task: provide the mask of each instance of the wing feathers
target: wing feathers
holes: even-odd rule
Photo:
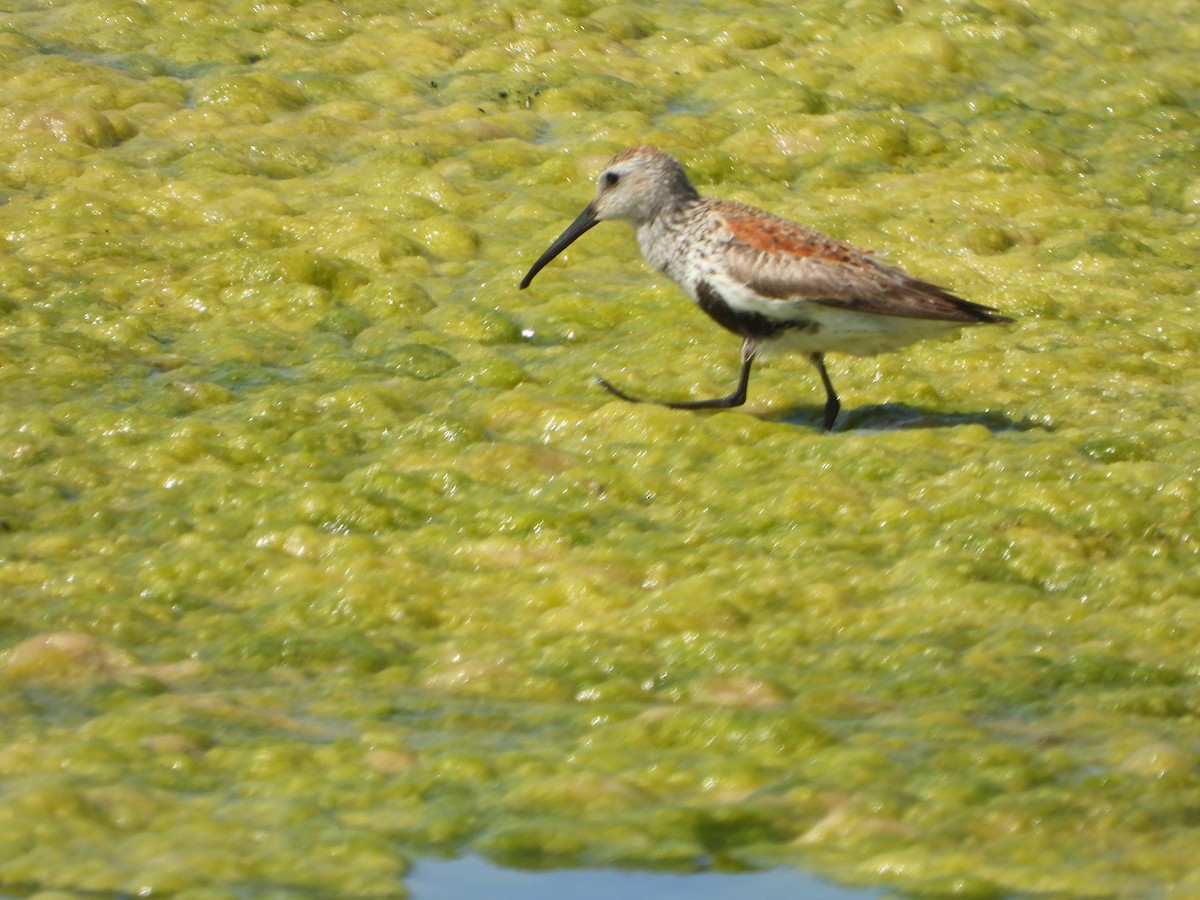
[[[727,201],[711,201],[713,210],[723,219],[725,246],[720,258],[727,277],[742,282],[761,296],[781,300],[806,299],[815,303],[869,314],[970,323],[999,323],[1011,321],[991,308],[961,299],[941,288],[874,261],[863,250],[749,207]]]

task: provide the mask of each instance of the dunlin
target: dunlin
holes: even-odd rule
[[[638,244],[647,261],[678,283],[717,324],[742,337],[742,364],[737,388],[721,398],[664,403],[671,408],[688,409],[737,407],[745,402],[752,363],[768,347],[806,353],[818,371],[826,392],[824,428],[832,429],[841,405],[823,362],[826,351],[864,356],[894,350],[921,339],[946,335],[961,326],[1012,322],[992,308],[964,300],[941,288],[873,260],[866,251],[747,205],[699,196],[678,161],[653,147],[636,147],[616,155],[599,175],[596,197],[536,261],[519,285],[523,290],[546,264],[601,220],[622,219],[635,225]],[[600,385],[623,400],[642,402],[599,378]]]

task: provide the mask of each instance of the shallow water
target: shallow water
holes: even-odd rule
[[[1200,891],[1193,862],[1200,802],[1198,494],[1197,384],[1198,4],[957,2],[770,4],[284,4],[80,2],[10,4],[0,16],[0,650],[0,889],[199,896],[397,896],[411,862],[430,853],[476,853],[502,865],[668,869],[799,867],[840,883],[922,892],[1180,895]],[[820,432],[821,389],[805,360],[781,357],[756,370],[746,408],[704,415],[612,400],[592,381],[600,373],[632,391],[679,398],[728,392],[739,347],[640,260],[627,227],[602,224],[518,292],[520,276],[590,197],[597,168],[621,147],[652,142],[680,157],[702,192],[754,203],[851,241],[1019,322],[873,359],[829,358],[844,405],[837,432]]]
[[[683,874],[603,870],[576,870],[524,871],[497,867],[477,858],[451,860],[423,860],[415,867],[407,881],[413,900],[457,900],[464,897],[486,896],[493,900],[570,897],[574,900],[604,900],[614,897],[662,900],[736,900],[748,896],[763,900],[868,900],[882,896],[878,891],[838,887],[791,869],[775,869],[764,872],[732,874],[722,873]]]

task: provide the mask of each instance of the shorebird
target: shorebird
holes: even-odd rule
[[[656,148],[644,146],[625,150],[614,157],[598,176],[595,198],[537,260],[519,284],[524,290],[543,267],[583,234],[603,220],[618,219],[633,223],[641,253],[650,264],[673,279],[719,325],[743,338],[739,383],[730,395],[718,398],[659,403],[677,409],[731,408],[745,403],[752,363],[768,347],[806,353],[819,374],[826,393],[823,423],[826,430],[832,430],[841,405],[824,364],[825,352],[869,355],[894,350],[921,339],[943,336],[962,326],[1013,322],[992,308],[964,300],[937,286],[875,261],[866,251],[748,205],[700,196],[677,161]],[[600,378],[596,379],[609,392],[630,402],[644,402]]]

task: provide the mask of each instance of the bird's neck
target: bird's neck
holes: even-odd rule
[[[694,194],[661,207],[654,217],[636,227],[638,244],[646,260],[658,270],[677,280],[675,270],[681,259],[688,237],[693,230],[694,214],[702,200]]]

